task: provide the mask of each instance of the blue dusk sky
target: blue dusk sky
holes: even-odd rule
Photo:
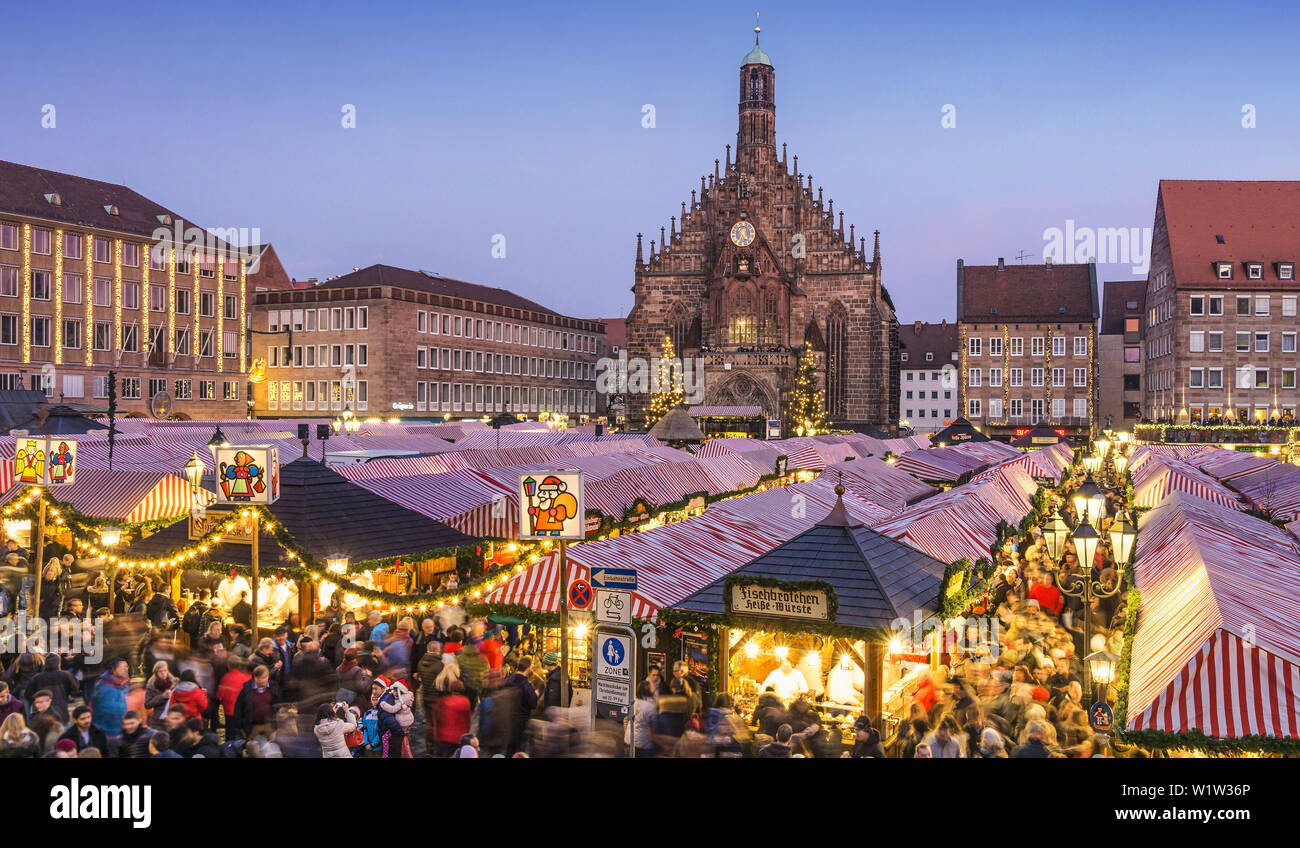
[[[738,65],[752,45],[755,3],[226,3],[221,5],[71,2],[11,4],[4,17],[5,68],[0,93],[0,158],[127,185],[206,227],[257,227],[296,278],[333,276],[377,261],[509,288],[564,313],[588,317],[622,316],[630,307],[636,232],[655,238],[735,136]],[[954,318],[955,261],[985,265],[1024,251],[1041,262],[1049,228],[1150,228],[1160,178],[1297,179],[1300,114],[1293,38],[1300,15],[1294,3],[1103,3],[762,3],[762,44],[777,69],[777,136],[862,235],[880,228],[885,278],[903,321]],[[1135,278],[1128,261],[1102,264],[1102,279]],[[642,105],[655,106],[656,127],[642,128]],[[493,237],[505,235],[506,258],[492,258]],[[355,106],[356,128],[340,126],[346,104]],[[55,106],[55,128],[42,128],[44,105]],[[955,127],[941,126],[947,104],[955,107]],[[1256,126],[1242,127],[1247,103]]]

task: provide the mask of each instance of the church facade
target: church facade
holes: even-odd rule
[[[627,319],[627,355],[649,360],[662,356],[665,338],[671,339],[677,357],[703,360],[704,404],[711,406],[759,406],[768,419],[783,419],[805,341],[814,347],[829,417],[835,425],[895,432],[899,408],[899,330],[893,304],[883,283],[878,229],[870,249],[823,193],[775,141],[775,71],[757,39],[740,68],[739,123],[735,151],[727,144],[725,164],[715,159],[713,173],[705,176],[647,252],[640,233],[637,238],[633,308]],[[644,423],[650,396],[630,393],[626,398],[629,424]],[[794,435],[799,422],[785,421],[785,436]]]

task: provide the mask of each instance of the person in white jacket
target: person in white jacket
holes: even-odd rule
[[[359,711],[354,707],[345,707],[340,704],[324,704],[319,707],[314,731],[322,750],[322,757],[327,758],[352,758],[352,754],[346,743],[346,735],[357,730],[359,722]]]

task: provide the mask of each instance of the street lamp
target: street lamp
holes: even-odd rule
[[[1136,537],[1136,527],[1123,511],[1120,511],[1111,526],[1110,533],[1112,552],[1117,567],[1122,568],[1129,563]]]
[[[339,552],[328,555],[326,558],[327,568],[330,572],[338,574],[345,574],[350,561],[349,555],[345,553]]]
[[[1081,600],[1084,629],[1084,646],[1091,646],[1092,603],[1096,599],[1114,597],[1121,589],[1121,581],[1117,581],[1113,587],[1107,588],[1098,580],[1093,580],[1092,571],[1100,536],[1086,520],[1081,521],[1073,536],[1081,570],[1079,574],[1062,580],[1058,587],[1063,594]],[[1113,677],[1115,657],[1109,654],[1111,660],[1109,666],[1102,663],[1106,655],[1104,651],[1089,655],[1084,663],[1087,691],[1091,692],[1094,680],[1108,684]]]
[[[1117,451],[1116,455],[1112,459],[1118,477],[1123,479],[1128,462],[1128,457],[1122,453]]]
[[[1099,685],[1099,691],[1093,696],[1101,700],[1101,690],[1108,686],[1114,680],[1115,672],[1119,659],[1116,655],[1103,649],[1089,654],[1085,659],[1085,664],[1089,671],[1092,682]]]
[[[1095,456],[1091,457],[1087,457],[1083,459],[1083,464],[1089,476],[1094,475],[1099,472],[1102,462],[1102,458]]]
[[[1090,521],[1094,526],[1099,527],[1101,520],[1105,514],[1105,494],[1096,484],[1090,473],[1085,481],[1074,494],[1072,498],[1076,511],[1081,518],[1086,515],[1091,516]]]
[[[210,450],[215,451],[216,448],[223,447],[229,447],[230,443],[218,425],[214,432],[213,436],[209,440],[207,444]]]
[[[1095,445],[1097,450],[1097,455],[1102,458],[1106,457],[1109,451],[1111,444],[1111,439],[1104,437],[1095,441]]]
[[[199,501],[199,493],[201,489],[202,478],[204,474],[205,468],[203,462],[199,459],[196,449],[192,457],[184,467],[184,472],[186,477],[190,484],[194,505],[197,505]]]
[[[1073,533],[1072,538],[1080,565],[1086,575],[1090,574],[1094,561],[1097,548],[1101,537],[1089,521],[1085,510],[1081,515],[1080,523]]]
[[[99,536],[101,544],[107,547],[114,547],[120,543],[122,535],[122,528],[115,526],[106,526],[99,529]]]
[[[1047,522],[1040,528],[1048,549],[1048,554],[1054,563],[1059,562],[1064,552],[1065,541],[1070,529],[1057,510],[1054,510]]]

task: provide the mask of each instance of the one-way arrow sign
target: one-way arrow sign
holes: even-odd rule
[[[591,571],[591,582],[594,588],[603,588],[618,589],[626,591],[634,591],[637,587],[637,574],[635,569],[622,569],[598,568]]]

